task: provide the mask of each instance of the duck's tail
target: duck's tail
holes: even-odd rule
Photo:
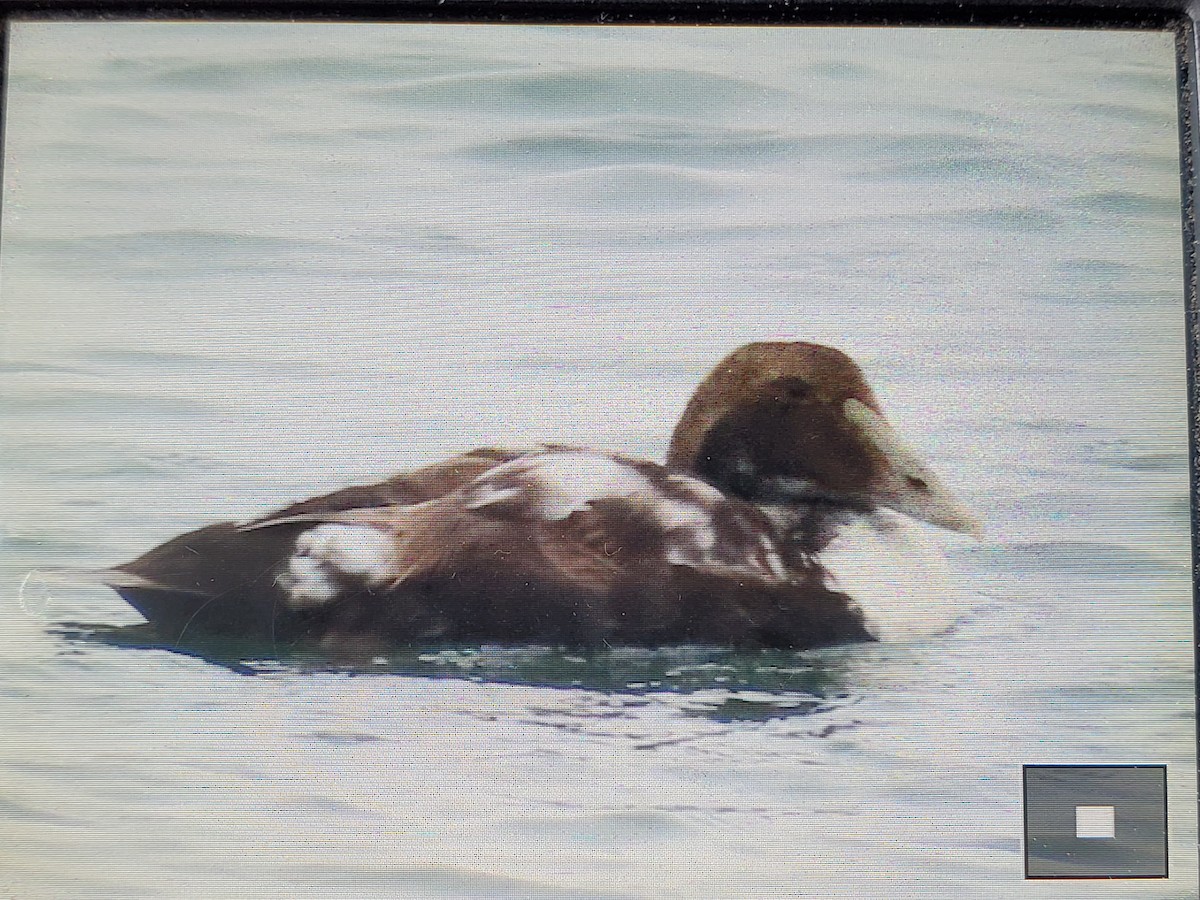
[[[191,593],[202,596],[207,592],[193,590],[155,580],[120,568],[105,568],[95,569],[72,567],[41,567],[30,571],[24,578],[23,587],[33,582],[55,582],[86,585],[101,585],[117,590],[127,589],[161,591],[169,591],[175,593]]]

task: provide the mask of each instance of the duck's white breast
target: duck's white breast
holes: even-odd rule
[[[966,608],[962,587],[951,571],[941,551],[926,538],[920,527],[900,516],[886,511],[878,512],[842,527],[834,541],[821,553],[821,562],[830,575],[831,586],[851,596],[863,611],[867,627],[873,636],[882,641],[904,641],[941,633],[951,626]]]

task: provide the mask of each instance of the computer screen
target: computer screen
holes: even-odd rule
[[[630,25],[14,18],[7,25],[0,264],[4,622],[0,635],[0,775],[5,785],[0,893],[20,897],[433,897],[1180,898],[1197,896],[1197,807],[1187,302],[1176,29]]]

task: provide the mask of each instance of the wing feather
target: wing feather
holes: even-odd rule
[[[449,495],[493,468],[534,451],[529,449],[509,449],[484,447],[414,470],[398,474],[376,484],[358,485],[294,503],[266,515],[243,522],[243,526],[267,524],[291,517],[385,506],[401,506],[424,502]]]

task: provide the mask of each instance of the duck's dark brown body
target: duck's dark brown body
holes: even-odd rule
[[[714,581],[682,568],[660,585],[625,584],[601,595],[542,580],[522,578],[519,573],[479,567],[452,576],[419,576],[399,589],[378,593],[367,591],[349,593],[327,609],[289,610],[265,581],[251,581],[212,596],[155,589],[117,588],[118,593],[153,624],[163,640],[175,644],[200,635],[225,635],[277,644],[316,644],[332,650],[369,650],[393,646],[449,646],[463,644],[495,644],[594,647],[696,645],[753,648],[806,648],[873,639],[849,597],[817,583],[764,588],[727,579]]]
[[[555,446],[526,451],[482,449],[381,482],[306,500],[249,523],[213,525],[176,538],[102,577],[172,642],[213,633],[285,643],[313,643],[334,649],[486,643],[591,646],[702,644],[736,647],[808,647],[871,639],[870,626],[852,599],[831,584],[819,555],[846,516],[882,505],[954,530],[971,531],[976,524],[895,437],[855,364],[838,351],[814,344],[750,344],[724,359],[697,390],[674,433],[666,466],[613,454]]]
[[[280,643],[318,643],[335,650],[369,650],[397,645],[532,644],[588,647],[698,645],[803,648],[872,638],[851,598],[826,586],[822,567],[797,549],[784,579],[766,572],[726,573],[665,562],[660,532],[635,510],[616,501],[548,525],[507,509],[468,514],[445,538],[436,570],[407,576],[397,585],[365,586],[346,576],[336,599],[327,604],[296,607],[279,581],[300,534],[343,509],[347,494],[332,495],[324,514],[315,499],[285,512],[305,519],[255,528],[225,522],[181,535],[118,570],[145,583],[115,588],[171,642],[186,641],[189,635],[221,634]],[[770,527],[749,504],[738,504],[751,526]],[[596,526],[603,519],[603,536],[594,548],[580,532]],[[733,558],[759,549],[740,546],[730,554]],[[390,489],[382,484],[371,489],[386,495]]]

